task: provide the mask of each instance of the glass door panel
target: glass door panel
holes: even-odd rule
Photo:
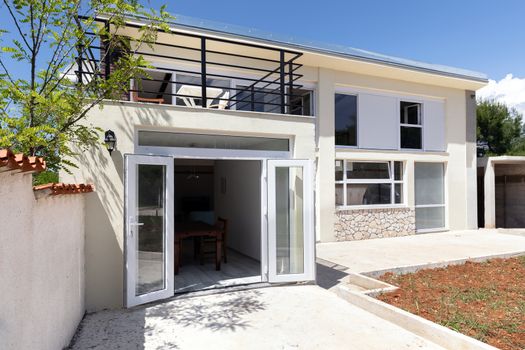
[[[172,296],[173,292],[173,169],[173,161],[172,157],[126,155],[126,289],[126,306],[132,306]]]
[[[269,243],[269,280],[276,282],[314,280],[314,252],[313,217],[313,191],[311,169],[311,162],[304,160],[269,160],[268,165],[268,221]]]

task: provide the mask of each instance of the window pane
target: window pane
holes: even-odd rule
[[[422,128],[418,127],[411,127],[401,126],[401,148],[410,149],[422,149]]]
[[[347,162],[347,179],[390,179],[389,163],[380,163],[358,162]]]
[[[403,162],[396,161],[395,163],[394,161],[394,179],[397,180],[402,180],[403,178]]]
[[[427,163],[415,162],[415,205],[444,204],[444,165],[441,163]]]
[[[421,125],[420,110],[421,112],[421,103],[405,102],[400,102],[400,122],[405,124]]]
[[[445,227],[445,207],[428,207],[426,208],[416,208],[416,230],[432,229]]]
[[[276,221],[276,256],[277,260],[275,273],[279,274],[296,274],[304,272],[304,257],[303,200],[304,199],[303,186],[304,179],[302,167],[277,167],[275,170],[275,183]]]
[[[335,94],[335,145],[353,146],[357,146],[357,96],[339,94]]]
[[[139,221],[142,225],[137,227],[138,231],[137,238],[137,266],[138,272],[136,284],[135,295],[140,295],[164,289],[166,281],[164,261],[166,248],[164,244],[165,230],[165,216],[166,202],[165,193],[166,185],[164,181],[165,177],[165,166],[161,165],[149,165],[139,164],[137,167],[138,184],[136,188],[138,200],[138,206],[135,211]]]
[[[344,184],[336,184],[335,187],[335,191],[336,205],[344,205]]]
[[[281,103],[279,92],[276,90],[269,89],[255,88],[253,93],[254,107],[253,111],[261,112],[276,113],[280,113],[280,101]],[[236,88],[240,90],[234,90],[234,94],[237,94],[236,101],[237,99],[236,108],[237,110],[241,110],[252,111],[252,106],[251,102],[252,98],[252,92],[249,90],[245,90],[241,91],[240,89],[249,89],[245,86],[241,86],[237,85]]]
[[[399,204],[403,203],[403,199],[402,184],[395,184],[395,191],[394,196],[395,204]]]
[[[176,102],[177,105],[188,106],[201,106],[202,89],[201,88],[201,80],[200,76],[177,74],[176,77],[176,93],[182,95],[186,95],[186,97],[177,97]],[[218,104],[220,100],[216,99],[211,99],[209,97],[228,98],[229,94],[230,84],[229,80],[209,78],[206,80],[208,100],[207,105],[211,105]]]
[[[391,184],[347,184],[347,205],[362,205],[385,204],[391,204]]]
[[[148,131],[139,131],[139,145],[144,146],[174,147],[195,148],[227,149],[246,150],[286,151],[289,151],[289,140],[285,139],[254,137],[247,137],[224,135],[211,135],[201,134],[179,133]]]
[[[307,116],[311,116],[312,114],[311,108],[312,104],[312,99],[313,91],[309,90],[299,89],[293,89],[292,92],[293,95],[290,99],[290,114]],[[289,90],[286,91],[289,92]]]
[[[343,161],[341,160],[336,160],[335,163],[335,180],[338,181],[342,181],[343,179],[344,172],[343,167]]]

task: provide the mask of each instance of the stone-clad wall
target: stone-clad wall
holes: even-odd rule
[[[390,208],[386,209],[369,209],[347,210],[336,211],[335,235],[337,241],[344,241],[403,236],[415,234],[415,210],[410,208]]]

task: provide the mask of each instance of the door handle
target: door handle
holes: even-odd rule
[[[130,226],[142,226],[145,224],[143,223],[130,223]]]

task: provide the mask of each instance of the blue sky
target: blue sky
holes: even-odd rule
[[[525,115],[525,26],[523,22],[525,11],[525,0],[301,0],[170,0],[141,0],[144,5],[158,8],[166,2],[168,12],[257,29],[286,37],[349,46],[394,56],[473,70],[487,74],[491,80],[488,87],[478,92],[478,96],[498,99],[516,108]],[[11,69],[23,75],[24,69],[14,62],[7,62]],[[16,31],[10,20],[1,23],[0,28]],[[0,2],[0,15],[7,18],[6,8]]]
[[[254,28],[287,36],[345,45],[400,57],[464,68],[485,73],[492,79],[500,80],[510,73],[517,77],[525,77],[525,28],[523,21],[525,10],[525,0],[506,0],[502,1],[488,0],[381,0],[345,0],[302,1],[268,0],[261,1],[239,0],[210,1],[190,0],[163,1],[151,0],[150,4],[155,8],[166,2],[169,12]]]

